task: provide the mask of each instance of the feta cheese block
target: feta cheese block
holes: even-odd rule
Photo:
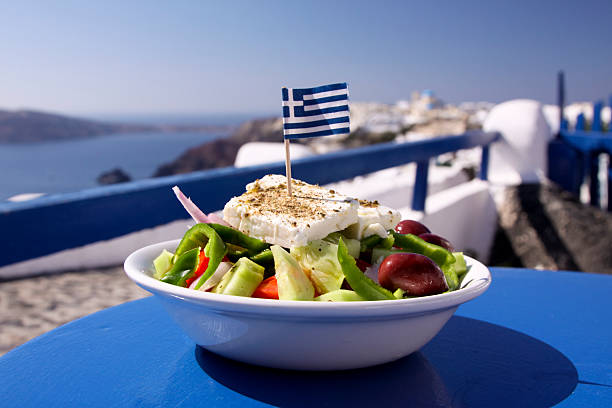
[[[359,204],[357,200],[319,186],[292,179],[292,197],[287,196],[287,177],[280,175],[268,175],[247,185],[245,193],[228,201],[223,210],[223,218],[231,226],[252,237],[261,239],[268,243],[288,248],[303,246],[311,241],[324,238],[331,233],[345,229],[349,226],[358,222],[358,212]]]
[[[372,235],[378,235],[383,238],[387,237],[387,231],[393,229],[401,219],[400,211],[381,205],[376,201],[359,200],[360,205],[358,211],[358,222],[350,226],[343,232],[347,237],[361,240],[362,239]]]

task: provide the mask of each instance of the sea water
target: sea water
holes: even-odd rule
[[[27,193],[52,193],[73,192],[97,186],[97,177],[102,173],[119,167],[134,180],[151,177],[160,165],[173,161],[189,148],[228,135],[223,133],[181,132],[179,133],[130,133],[101,136],[89,139],[54,142],[19,144],[0,144],[0,202],[18,194]]]

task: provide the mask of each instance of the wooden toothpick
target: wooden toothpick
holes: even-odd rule
[[[290,143],[289,139],[285,139],[284,141],[285,145],[286,161],[286,170],[287,186],[288,194],[291,198],[292,194],[292,179],[291,172],[290,151]]]

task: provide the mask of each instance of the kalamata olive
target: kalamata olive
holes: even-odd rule
[[[392,291],[399,289],[405,290],[407,294],[413,296],[423,296],[436,294],[444,292],[448,290],[448,286],[443,273],[439,267],[430,259],[423,255],[411,253],[398,253],[390,255],[385,258],[380,266],[378,273],[379,282],[383,287]]]
[[[454,248],[450,242],[446,239],[438,235],[431,233],[424,233],[419,235],[420,238],[432,244],[440,246],[448,250],[449,251],[454,252]]]
[[[408,234],[419,235],[425,233],[429,233],[430,231],[426,226],[421,223],[417,221],[411,220],[402,220],[395,226],[395,231],[401,234]]]

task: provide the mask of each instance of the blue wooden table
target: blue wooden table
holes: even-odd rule
[[[260,368],[226,360],[195,346],[167,316],[155,299],[149,298],[120,305],[77,320],[43,335],[8,353],[0,359],[0,406],[7,407],[107,407],[139,406],[187,407],[332,406],[421,406],[546,407],[555,405],[571,407],[612,407],[612,277],[592,274],[493,268],[493,284],[483,296],[463,306],[438,335],[419,352],[395,362],[366,369],[338,372],[295,372]]]

